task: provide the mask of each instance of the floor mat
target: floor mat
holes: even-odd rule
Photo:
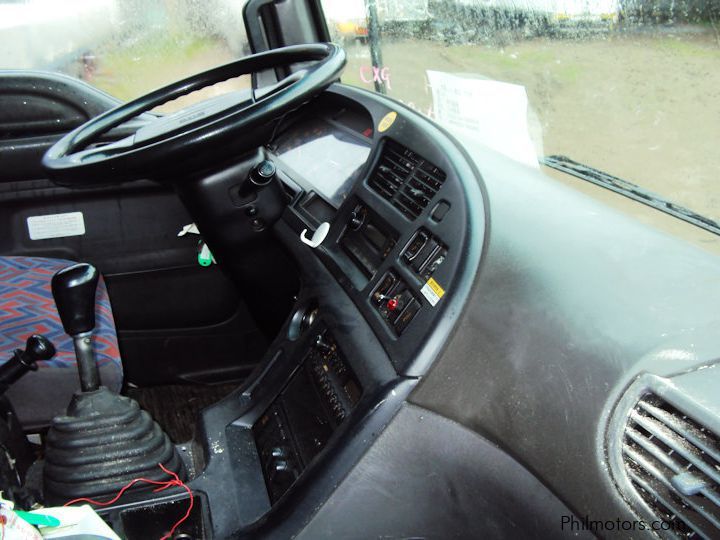
[[[131,388],[127,390],[127,395],[137,400],[143,408],[149,412],[158,423],[166,432],[172,441],[177,444],[189,441],[193,437],[196,423],[202,410],[220,400],[236,388],[239,384],[226,384],[222,385],[168,385],[140,388]]]

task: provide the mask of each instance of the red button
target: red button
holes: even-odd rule
[[[390,311],[394,311],[398,308],[398,303],[397,299],[393,298],[391,298],[387,303],[387,309]]]

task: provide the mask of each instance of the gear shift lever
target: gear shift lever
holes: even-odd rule
[[[167,435],[133,399],[117,394],[100,385],[99,369],[96,362],[92,339],[95,326],[95,298],[99,275],[97,270],[89,264],[77,264],[57,272],[52,280],[51,288],[64,329],[73,338],[82,391],[74,394],[65,414],[55,417],[47,433],[43,471],[43,485],[45,502],[49,504],[61,504],[70,499],[111,495],[126,487],[129,478],[140,477],[160,482],[166,475],[157,464],[184,477],[186,473],[182,459]],[[131,488],[139,490],[147,488],[139,485]]]
[[[91,265],[84,263],[80,263],[64,269],[54,275],[51,283],[52,293],[65,331],[73,338],[82,391],[86,392],[97,390],[100,385],[100,379],[92,342],[92,333],[95,327],[95,296],[99,275],[97,269]]]

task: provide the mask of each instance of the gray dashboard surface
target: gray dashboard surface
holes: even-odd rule
[[[607,418],[624,388],[643,371],[665,376],[710,363],[720,351],[720,311],[720,261],[706,252],[659,232],[538,172],[464,141],[486,183],[490,221],[487,249],[475,281],[473,294],[455,332],[431,370],[410,401],[455,420],[493,441],[526,466],[579,515],[599,519],[635,519],[612,483],[605,458],[605,433]]]
[[[577,530],[571,531],[569,510],[535,478],[503,452],[471,431],[448,419],[416,406],[406,405],[399,412],[372,447],[297,538],[338,538],[349,539],[384,538],[413,538],[436,539],[459,538],[592,538],[590,534]],[[566,516],[566,525],[562,527],[562,516]]]

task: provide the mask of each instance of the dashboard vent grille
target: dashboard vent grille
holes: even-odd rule
[[[445,181],[446,175],[442,170],[416,153],[392,141],[386,141],[378,164],[368,182],[370,187],[388,201],[407,217],[412,220],[418,217],[427,206]]]
[[[625,430],[622,448],[624,469],[639,496],[651,509],[659,519],[672,524],[672,530],[676,535],[687,538],[720,537],[720,437],[654,394],[645,394],[630,413]]]

